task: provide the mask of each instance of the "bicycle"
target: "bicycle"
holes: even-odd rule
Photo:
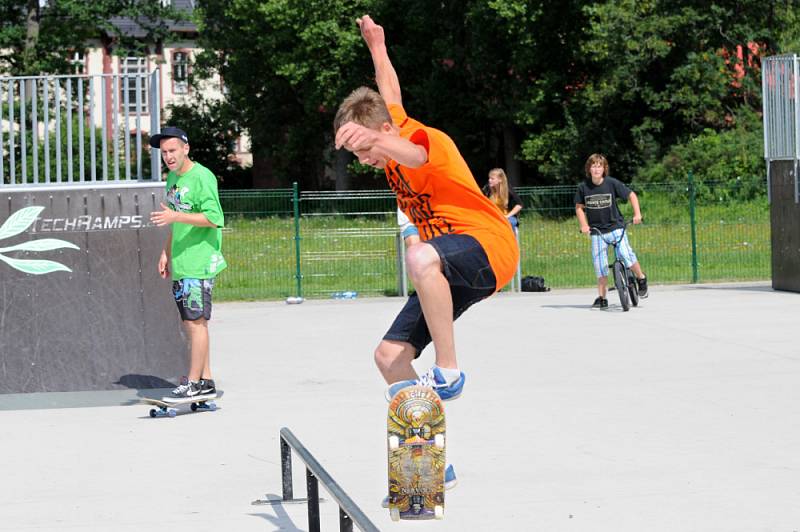
[[[623,311],[629,311],[631,304],[635,307],[638,306],[639,297],[637,280],[634,274],[625,264],[620,257],[618,247],[623,239],[628,226],[632,223],[625,221],[623,226],[623,230],[619,237],[612,242],[607,240],[604,234],[595,228],[591,228],[591,232],[599,235],[607,245],[614,247],[614,251],[615,259],[613,265],[614,284],[618,293]]]

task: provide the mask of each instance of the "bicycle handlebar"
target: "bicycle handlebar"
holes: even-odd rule
[[[604,234],[600,232],[597,228],[590,227],[590,235],[593,233],[601,237],[607,244],[616,246],[621,242],[624,237],[626,231],[628,226],[634,223],[633,220],[623,220],[623,225],[622,229],[623,229],[622,233],[619,238],[611,242],[605,239]]]

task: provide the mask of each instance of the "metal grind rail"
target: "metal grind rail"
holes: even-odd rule
[[[354,523],[362,532],[378,532],[379,530],[290,430],[285,427],[280,430],[281,463],[282,473],[282,500],[257,500],[252,504],[278,504],[308,502],[308,526],[309,532],[320,532],[319,498],[318,483],[320,482],[339,506],[339,514],[340,532],[352,532]],[[306,466],[306,475],[307,499],[295,499],[293,495],[292,474],[292,448]]]

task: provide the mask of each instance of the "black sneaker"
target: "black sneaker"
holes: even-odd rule
[[[200,385],[202,395],[212,394],[216,394],[215,383],[213,379],[201,379],[199,383]]]
[[[647,277],[645,277],[637,280],[639,298],[648,298],[648,292]]]
[[[597,297],[594,302],[592,306],[592,308],[597,309],[607,309],[608,307],[608,300],[605,298],[601,297]]]
[[[200,382],[187,381],[185,384],[183,383],[176,387],[169,395],[162,398],[163,402],[178,402],[193,398],[201,395]]]

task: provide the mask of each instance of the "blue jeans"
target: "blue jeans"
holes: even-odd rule
[[[475,303],[493,294],[496,290],[496,278],[483,248],[474,237],[463,234],[448,234],[425,241],[434,247],[440,258],[444,275],[449,284],[453,305],[453,320],[457,319],[465,310]],[[415,348],[417,357],[432,340],[417,294],[413,293],[382,339],[407,342]]]

